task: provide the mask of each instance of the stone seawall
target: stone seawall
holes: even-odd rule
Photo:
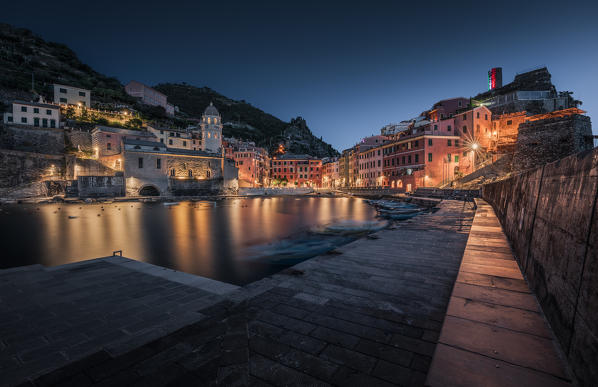
[[[483,186],[482,195],[494,208],[510,241],[519,264],[535,293],[560,343],[575,376],[581,385],[598,385],[598,369],[595,364],[598,354],[598,218],[596,203],[598,196],[598,148],[591,151],[582,152],[515,176],[509,179]]]
[[[46,196],[44,180],[63,180],[67,172],[65,157],[60,155],[53,155],[34,153],[12,150],[0,149],[0,195],[10,197],[23,197]]]

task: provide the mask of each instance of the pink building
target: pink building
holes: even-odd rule
[[[352,182],[352,186],[359,187],[374,187],[378,185],[381,185],[381,180],[377,178],[382,177],[382,157],[381,146],[388,141],[388,136],[377,135],[364,138],[362,141],[355,146],[354,161],[354,179]],[[379,184],[376,179],[380,180]]]
[[[359,172],[357,182],[357,187],[377,187],[383,185],[383,158],[382,145],[362,151],[359,153],[358,160]]]
[[[337,188],[341,186],[341,177],[339,171],[339,160],[334,160],[326,162],[322,166],[322,188]]]
[[[159,106],[163,107],[168,115],[174,115],[175,107],[167,102],[167,96],[154,89],[139,82],[133,80],[126,85],[125,88],[126,93],[136,98],[140,98],[141,102],[145,104],[155,106]]]

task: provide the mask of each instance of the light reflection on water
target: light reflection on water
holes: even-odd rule
[[[341,231],[345,224],[351,227],[375,220],[376,211],[362,200],[354,198],[273,197],[232,199],[215,202],[182,202],[175,206],[165,206],[160,203],[133,203],[17,205],[0,207],[0,240],[3,250],[0,260],[0,268],[19,266],[39,263],[48,266],[52,266],[110,255],[115,250],[123,250],[124,256],[158,265],[231,283],[243,285],[271,274],[283,268],[352,240],[355,236],[348,236],[341,232],[324,235],[320,231],[325,225],[340,224]]]

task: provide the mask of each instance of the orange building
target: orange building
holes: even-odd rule
[[[322,160],[308,155],[283,154],[279,156],[274,157],[272,161],[271,172],[271,178],[275,181],[281,182],[287,186],[306,187],[321,187],[322,183]]]

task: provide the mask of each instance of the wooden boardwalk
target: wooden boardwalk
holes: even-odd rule
[[[441,334],[427,380],[429,386],[562,386],[571,384],[558,350],[558,346],[534,296],[530,291],[513,256],[507,240],[491,206],[480,199],[457,279],[452,294]]]

